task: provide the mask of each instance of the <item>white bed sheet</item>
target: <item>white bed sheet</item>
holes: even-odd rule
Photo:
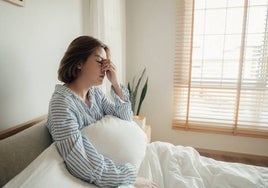
[[[268,188],[268,168],[235,163],[231,163],[223,162],[200,156],[197,151],[190,147],[176,146],[163,142],[154,142],[147,145],[146,154],[139,170],[138,175],[152,180],[157,183],[158,188],[240,188]],[[56,187],[73,188],[73,187],[80,188],[88,187],[95,188],[96,186],[89,184],[70,175],[54,144],[53,144],[47,149],[23,171],[4,186],[4,188],[15,188],[13,187],[27,188],[31,187],[38,188],[52,188]],[[122,187],[133,187],[131,186],[119,186]]]
[[[62,158],[59,154],[54,143],[53,143],[43,152],[29,165],[25,169],[6,184],[3,188],[97,188],[97,186],[90,184],[75,177],[70,174],[65,166],[64,162]],[[130,185],[128,186],[121,186],[118,188],[134,188]]]

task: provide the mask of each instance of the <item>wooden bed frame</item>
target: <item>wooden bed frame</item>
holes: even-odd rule
[[[217,160],[229,162],[238,162],[246,164],[261,166],[268,167],[268,156],[262,156],[247,154],[238,153],[234,152],[230,152],[214,150],[207,149],[195,148],[200,154],[200,155],[212,158]],[[20,124],[6,130],[2,131],[0,131],[0,140],[4,139],[22,131],[46,119],[48,115],[43,115],[27,122]]]
[[[24,130],[42,121],[46,119],[47,115],[44,115],[40,116],[24,123],[20,124],[5,130],[1,131],[0,132],[0,140],[4,139],[11,136]]]

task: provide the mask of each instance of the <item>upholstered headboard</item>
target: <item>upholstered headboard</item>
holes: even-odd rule
[[[47,129],[44,124],[45,122],[45,116],[37,121],[32,121],[22,126],[18,126],[17,128],[10,131],[1,132],[2,136],[0,142],[0,188],[21,171],[29,164],[44,150],[49,146],[52,142],[50,135]],[[7,134],[10,137],[4,138]],[[18,132],[18,131],[22,130],[24,131]],[[25,126],[27,129],[24,130]],[[11,136],[11,134],[15,134]]]

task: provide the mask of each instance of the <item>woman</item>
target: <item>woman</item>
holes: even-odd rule
[[[72,41],[60,63],[58,74],[58,79],[64,83],[63,85],[57,85],[51,99],[49,107],[47,126],[57,147],[59,152],[63,158],[68,169],[73,175],[90,183],[93,183],[101,187],[116,187],[120,185],[130,185],[136,183],[136,187],[145,184],[150,186],[150,182],[142,179],[136,178],[136,169],[130,164],[120,165],[116,165],[109,159],[98,153],[88,139],[81,134],[81,130],[86,126],[99,120],[105,115],[113,115],[125,120],[132,120],[131,104],[129,100],[129,95],[128,91],[124,86],[119,84],[117,79],[115,66],[111,61],[108,47],[100,41],[90,36],[81,36]],[[106,75],[111,84],[111,94],[114,99],[114,103],[110,101],[100,89],[94,86],[101,85]]]

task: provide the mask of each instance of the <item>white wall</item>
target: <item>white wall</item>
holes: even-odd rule
[[[268,139],[263,139],[222,135],[180,131],[171,129],[172,111],[172,93],[173,69],[175,30],[174,24],[175,18],[175,0],[134,0],[136,1],[127,0],[126,11],[127,19],[126,17],[127,28],[126,32],[127,38],[127,54],[126,75],[128,81],[132,80],[133,76],[141,72],[144,67],[147,67],[147,71],[149,76],[148,94],[145,100],[141,111],[147,118],[147,124],[152,125],[152,140],[155,141],[157,140],[170,142],[174,144],[178,144],[210,149],[238,152],[268,156]]]
[[[36,117],[47,113],[49,100],[54,89],[54,86],[57,82],[57,70],[59,62],[63,54],[71,40],[87,31],[88,27],[84,27],[87,20],[88,0],[60,0],[54,1],[32,0],[26,0],[26,7],[19,7],[4,1],[0,1],[0,131],[14,125],[24,122]]]

